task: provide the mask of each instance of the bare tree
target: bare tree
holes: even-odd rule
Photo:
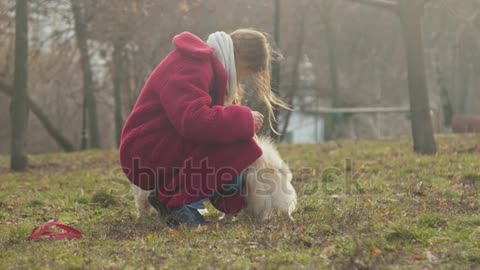
[[[71,6],[74,19],[74,25],[77,44],[80,54],[80,59],[83,76],[84,98],[84,107],[86,111],[84,117],[87,116],[88,129],[88,133],[90,141],[90,147],[95,148],[100,148],[101,146],[97,115],[96,100],[94,92],[94,87],[93,78],[87,41],[87,28],[85,19],[82,13],[82,8],[79,0],[71,0]]]
[[[286,97],[286,101],[290,104],[292,103],[295,92],[298,90],[300,78],[299,79],[300,73],[299,69],[302,58],[304,52],[305,36],[307,17],[307,11],[312,5],[311,1],[303,4],[300,9],[298,15],[298,30],[296,40],[297,41],[295,50],[293,54],[294,61],[293,68],[291,75],[291,85]],[[284,141],[285,137],[289,125],[292,112],[291,110],[287,110],[282,128],[282,130],[280,134],[279,141]]]
[[[117,147],[120,143],[122,127],[123,127],[122,104],[122,92],[128,92],[123,90],[128,88],[128,78],[126,78],[128,75],[124,66],[125,58],[126,58],[125,51],[125,42],[121,39],[119,39],[114,42],[113,47],[113,75],[112,73],[113,81],[114,112],[115,134],[116,143]]]
[[[339,96],[340,92],[339,79],[339,74],[337,57],[336,40],[336,36],[334,26],[331,15],[334,1],[330,0],[323,0],[320,7],[321,15],[322,20],[325,27],[325,33],[326,35],[325,40],[327,45],[328,53],[328,62],[330,78],[331,88],[331,106],[334,108],[340,106]],[[336,116],[333,114],[329,114],[326,119],[325,124],[325,140],[330,140],[334,139]]]
[[[410,107],[412,115],[412,131],[414,146],[414,151],[421,154],[432,154],[436,153],[436,146],[432,122],[430,114],[430,108],[427,85],[425,65],[425,61],[422,32],[422,20],[424,12],[424,7],[428,0],[350,0],[350,1],[367,4],[376,7],[385,9],[393,12],[399,16],[402,27],[402,31],[406,55],[409,93]]]
[[[14,91],[11,103],[11,124],[12,128],[11,147],[11,169],[15,171],[23,171],[27,169],[28,165],[28,160],[25,148],[26,136],[27,136],[28,116],[29,112],[28,108],[27,93],[28,67],[28,0],[17,0],[15,10],[15,60],[14,83]]]
[[[70,0],[52,1],[28,1],[29,12],[28,103],[30,112],[26,151],[37,152],[73,149],[71,142],[80,141],[82,105],[90,104],[84,90],[84,76],[81,64],[88,63],[91,68],[98,122],[102,145],[114,146],[119,137],[122,122],[132,108],[145,82],[153,69],[172,49],[171,38],[182,31],[189,31],[203,39],[216,30],[232,31],[237,28],[252,27],[275,35],[274,23],[275,3],[281,4],[279,40],[284,58],[281,64],[281,94],[286,101],[294,100],[300,115],[305,106],[405,106],[409,104],[409,91],[415,118],[411,120],[401,114],[379,115],[375,125],[380,128],[380,136],[405,136],[412,132],[417,139],[418,130],[425,129],[425,120],[418,121],[418,103],[428,104],[416,95],[427,86],[418,82],[425,68],[429,91],[430,105],[440,113],[452,111],[456,114],[478,114],[479,92],[475,90],[480,82],[476,75],[480,69],[478,58],[480,17],[478,13],[479,0],[447,0],[431,1],[428,6],[422,7],[423,0],[358,0],[341,1],[329,0],[272,1],[232,0],[224,6],[220,0],[185,1],[121,0],[115,5],[103,0],[76,0],[85,29],[90,61],[79,59],[72,63],[71,59],[80,54],[74,30],[74,19]],[[10,126],[9,97],[14,93],[15,37],[15,0],[0,1],[0,79],[8,88],[0,86],[0,95],[6,94],[0,101],[0,126]],[[371,133],[370,114],[360,117],[337,118],[333,128],[326,128],[325,132],[334,131],[335,137],[364,137]],[[302,119],[302,125],[285,116],[289,112],[282,112],[278,129],[281,133],[289,124],[295,135],[318,132],[318,126],[308,117]],[[410,45],[409,62],[424,58],[412,56],[415,48],[424,46],[425,66],[410,63],[407,67],[407,40]],[[0,129],[0,152],[8,152],[10,148],[10,128]],[[422,26],[427,34],[423,36],[424,44],[412,43],[412,24]],[[256,105],[260,111],[264,108],[252,90],[248,102]],[[86,105],[84,120],[87,133],[92,131],[89,120],[90,110]],[[410,4],[418,6],[412,15],[400,6]],[[308,2],[312,4],[307,10],[304,18],[298,16],[303,5]],[[298,70],[298,61],[308,63],[312,69],[305,70],[303,64]],[[307,78],[303,72],[312,73],[308,86],[303,79]],[[300,29],[301,19],[306,19],[304,34]],[[423,115],[428,116],[428,105],[422,106]],[[415,17],[421,19],[421,23],[413,24]],[[67,128],[72,121],[78,125]],[[441,110],[441,95],[445,103]],[[101,85],[102,92],[95,89]],[[367,123],[369,127],[359,129]],[[198,21],[199,16],[207,19]],[[449,123],[447,115],[445,125]]]
[[[276,46],[279,46],[280,40],[280,9],[281,7],[280,0],[275,0],[274,5],[274,39]],[[280,63],[274,59],[272,66],[271,86],[272,90],[275,94],[279,95],[280,91]],[[278,135],[271,131],[271,136],[280,141],[282,138],[282,134]],[[278,124],[276,121],[272,123],[275,130],[278,131]],[[279,119],[278,118],[278,113],[279,115],[278,109],[274,111],[275,118]]]

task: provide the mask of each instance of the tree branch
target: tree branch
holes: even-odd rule
[[[346,0],[355,3],[370,5],[371,6],[386,9],[392,11],[396,11],[398,4],[396,1],[390,0]]]
[[[27,95],[27,102],[30,109],[37,117],[49,134],[56,142],[65,152],[70,152],[74,151],[74,147],[72,143],[64,136],[60,130],[56,128],[53,124],[48,118],[46,114],[42,111],[41,107],[32,100]],[[0,91],[6,94],[11,97],[14,91],[12,87],[5,83],[0,80]]]

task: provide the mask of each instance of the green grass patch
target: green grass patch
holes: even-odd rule
[[[298,209],[293,215],[295,221],[276,216],[260,225],[242,215],[217,220],[222,215],[209,204],[208,220],[218,224],[209,230],[170,232],[154,215],[138,220],[129,183],[118,166],[117,150],[62,153],[30,156],[31,169],[23,174],[8,171],[8,157],[0,155],[0,269],[261,269],[474,269],[480,265],[480,186],[478,178],[480,165],[480,136],[461,136],[438,136],[439,152],[436,156],[414,155],[410,140],[364,141],[341,141],[315,145],[280,145],[279,150],[295,175],[293,182],[298,194]],[[59,220],[84,232],[85,238],[74,241],[30,241],[26,239],[34,227],[45,223],[50,220]]]

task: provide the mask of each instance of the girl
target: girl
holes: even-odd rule
[[[173,42],[175,48],[159,65],[151,75],[144,87],[123,129],[120,150],[120,160],[122,168],[130,181],[143,190],[155,190],[148,199],[169,226],[178,226],[183,224],[191,228],[207,224],[202,216],[190,204],[209,198],[216,208],[226,213],[237,213],[245,206],[240,191],[243,179],[242,171],[254,162],[263,154],[253,138],[263,124],[263,115],[238,104],[241,97],[241,90],[237,82],[251,77],[255,83],[258,95],[267,108],[269,125],[272,129],[273,106],[287,108],[287,105],[275,96],[270,90],[270,75],[271,47],[265,35],[260,32],[249,29],[241,29],[230,33],[218,32],[211,34],[206,43],[192,33],[184,32],[174,37]]]

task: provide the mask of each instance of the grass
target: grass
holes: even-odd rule
[[[220,213],[211,208],[208,218],[219,224],[206,231],[169,231],[152,216],[138,221],[128,183],[118,166],[116,151],[93,151],[71,154],[62,153],[30,156],[32,168],[26,173],[13,173],[8,170],[8,157],[0,156],[0,269],[115,269],[134,268],[157,269],[439,269],[480,269],[480,204],[479,200],[480,136],[442,136],[438,137],[439,153],[435,156],[419,156],[412,153],[410,140],[370,141],[338,141],[319,145],[281,146],[279,150],[294,172],[294,184],[299,196],[299,209],[294,215],[295,223],[278,216],[262,224],[254,224],[242,216],[217,221]],[[32,228],[53,219],[69,224],[85,233],[85,238],[73,241],[27,241]]]

